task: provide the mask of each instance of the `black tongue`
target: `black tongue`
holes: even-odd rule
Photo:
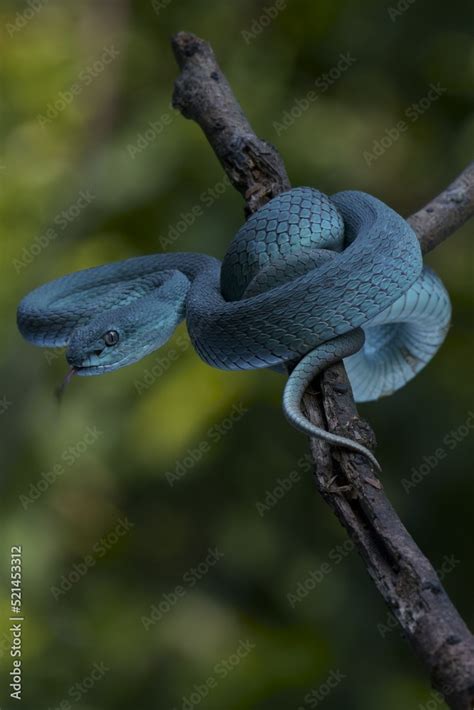
[[[58,402],[61,403],[65,390],[72,378],[77,372],[76,368],[71,367],[66,374],[63,381],[55,390],[55,396]]]

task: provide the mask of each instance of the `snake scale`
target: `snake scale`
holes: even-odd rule
[[[438,276],[423,264],[419,242],[409,224],[387,205],[365,192],[343,191],[329,197],[312,188],[300,187],[279,194],[251,216],[236,234],[222,262],[212,256],[194,253],[173,253],[144,256],[79,271],[40,286],[25,297],[18,307],[17,322],[21,334],[34,344],[47,347],[67,347],[66,357],[75,375],[98,375],[132,363],[163,345],[184,318],[196,352],[211,366],[229,370],[271,368],[291,371],[284,390],[283,409],[290,422],[305,433],[365,455],[378,467],[374,454],[356,442],[320,429],[308,421],[301,408],[302,395],[313,378],[331,364],[344,358],[356,401],[369,401],[393,393],[411,379],[435,355],[448,330],[451,312],[449,297]]]

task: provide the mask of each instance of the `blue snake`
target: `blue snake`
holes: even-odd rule
[[[222,262],[211,256],[195,253],[153,254],[82,270],[37,287],[20,302],[17,315],[18,329],[27,340],[44,347],[67,347],[66,357],[73,373],[84,376],[101,374],[134,363],[166,343],[181,320],[186,319],[190,339],[199,356],[211,366],[228,370],[271,368],[291,372],[284,389],[283,409],[290,422],[305,433],[367,456],[379,469],[375,456],[361,444],[317,427],[308,420],[302,408],[302,397],[311,380],[334,362],[344,359],[356,401],[369,401],[393,393],[417,374],[438,350],[448,330],[451,312],[449,297],[438,276],[423,264],[419,243],[413,230],[399,214],[371,195],[356,191],[343,191],[329,197],[312,188],[299,187],[280,194],[252,215],[236,234]]]

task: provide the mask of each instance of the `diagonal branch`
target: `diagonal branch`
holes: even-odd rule
[[[434,688],[440,692],[453,710],[470,710],[474,699],[474,639],[447,595],[434,569],[404,527],[387,498],[374,470],[365,458],[343,450],[329,449],[324,442],[312,439],[310,443],[314,463],[316,487],[353,540],[377,588],[402,627],[418,656],[425,664]],[[181,32],[172,39],[173,50],[181,71],[175,83],[172,105],[199,124],[233,184],[244,197],[248,216],[274,196],[290,187],[284,164],[275,148],[255,135],[207,43],[192,34]],[[342,435],[349,436],[370,447],[374,445],[374,435],[369,425],[359,418],[343,362],[328,369],[305,395],[305,406],[312,421]],[[409,219],[419,238],[424,252],[429,251],[463,224],[474,212],[474,168],[472,164],[455,182],[429,204]]]
[[[474,216],[474,162],[471,162],[465,169],[447,188],[425,206],[411,216],[407,220],[417,234],[422,250],[424,254],[432,250]]]

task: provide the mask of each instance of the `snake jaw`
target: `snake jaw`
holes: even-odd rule
[[[115,371],[115,370],[130,364],[136,360],[130,360],[129,356],[125,355],[119,359],[107,363],[102,357],[104,351],[99,355],[93,352],[89,355],[75,352],[66,352],[66,359],[70,367],[69,374],[72,370],[74,374],[81,377],[90,376],[96,376]]]

